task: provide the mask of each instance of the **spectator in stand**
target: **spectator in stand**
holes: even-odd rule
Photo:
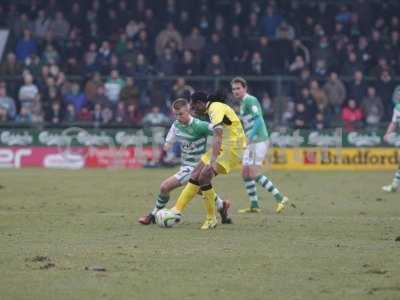
[[[266,13],[264,17],[263,17],[261,21],[264,34],[269,38],[274,38],[276,33],[276,31],[279,26],[283,20],[283,17],[279,14],[276,13],[274,6],[270,5],[268,5],[266,9]]]
[[[361,103],[361,100],[365,97],[367,88],[367,86],[364,80],[364,75],[362,71],[358,70],[354,73],[354,77],[353,81],[349,84],[348,93],[351,98],[357,101],[357,103]]]
[[[120,93],[125,84],[124,80],[119,76],[119,72],[116,70],[112,70],[110,74],[110,77],[106,82],[104,86],[105,88],[105,93],[107,97],[111,102],[113,105],[117,105],[116,104],[119,99]]]
[[[220,56],[217,54],[215,54],[211,56],[211,59],[208,63],[205,70],[205,74],[211,76],[220,76],[224,74],[225,72],[225,67],[221,60]]]
[[[64,121],[68,123],[75,123],[78,119],[77,113],[75,109],[75,107],[72,103],[68,103],[66,106],[66,109],[64,117]]]
[[[48,44],[45,49],[42,55],[42,59],[41,61],[46,64],[58,64],[59,62],[59,58],[60,58],[59,54],[52,44]]]
[[[108,105],[107,105],[105,106],[104,106],[101,112],[101,122],[104,126],[105,125],[112,123],[113,119],[113,112],[112,108]]]
[[[189,76],[193,76],[199,74],[199,67],[197,63],[194,59],[192,52],[189,50],[185,50],[183,53],[183,59],[179,65],[177,69],[178,69],[177,73],[180,75]]]
[[[142,121],[143,125],[146,126],[165,126],[169,124],[170,120],[165,114],[160,111],[160,107],[156,106],[153,106],[150,112],[145,115]]]
[[[393,109],[392,94],[395,87],[395,84],[392,77],[388,71],[383,71],[381,75],[377,84],[377,91],[383,102],[385,109],[385,114],[384,121],[388,121],[391,120]]]
[[[125,102],[120,101],[119,103],[118,101],[117,107],[115,113],[115,122],[118,124],[123,124],[127,123],[128,119],[127,118],[127,113],[126,109]]]
[[[190,99],[190,95],[194,92],[194,90],[191,86],[187,84],[185,78],[183,77],[179,77],[176,81],[172,89],[172,101],[177,100],[175,99],[181,98]]]
[[[336,63],[334,63],[335,57],[334,52],[330,44],[327,36],[324,35],[319,38],[319,42],[314,48],[312,51],[312,58],[313,62],[317,62],[319,60],[324,60],[325,62],[329,62],[328,68],[329,68]]]
[[[243,70],[243,66],[247,58],[249,53],[248,48],[249,41],[245,36],[241,34],[241,28],[238,24],[232,25],[230,38],[227,41],[228,50],[229,54],[230,70],[232,74],[239,73]]]
[[[64,101],[66,105],[72,104],[74,106],[74,110],[78,115],[80,112],[81,108],[85,106],[87,102],[87,100],[84,93],[82,92],[78,83],[72,83],[71,85],[71,89],[64,97]]]
[[[249,68],[247,72],[250,75],[257,76],[261,76],[265,73],[265,69],[264,67],[265,65],[261,55],[260,52],[256,51],[255,53],[254,51],[251,57]]]
[[[136,61],[136,66],[133,73],[134,77],[142,77],[146,76],[151,75],[151,68],[146,59],[143,53],[139,53],[137,56]],[[145,108],[149,106],[150,102],[149,98],[148,97],[148,81],[145,79],[140,79],[138,80],[137,81],[137,85],[139,90],[140,96],[139,95],[140,104],[141,108]]]
[[[157,69],[159,75],[162,76],[170,76],[176,74],[177,65],[178,61],[176,56],[175,53],[173,53],[172,49],[167,47],[163,49],[163,54],[158,57],[156,64],[156,71]]]
[[[14,99],[13,99],[7,95],[7,91],[5,82],[0,82],[0,109],[2,109],[3,115],[3,121],[9,121],[14,120],[14,119],[16,115],[16,107]]]
[[[137,126],[139,126],[140,125],[142,120],[142,116],[139,110],[139,107],[133,102],[127,104],[127,122],[132,125]]]
[[[108,70],[112,54],[111,46],[109,42],[110,41],[103,41],[100,48],[98,50],[97,57],[96,55],[96,60],[99,66],[101,72],[105,75]]]
[[[168,22],[166,28],[159,33],[156,38],[155,45],[155,51],[157,55],[157,56],[161,56],[164,52],[164,48],[165,48],[172,42],[176,43],[177,45],[177,49],[180,50],[183,48],[183,40],[181,34],[177,31],[173,22]]]
[[[50,26],[50,30],[54,33],[54,37],[58,40],[63,41],[67,39],[70,28],[70,24],[69,23],[64,17],[64,15],[62,11],[57,11],[59,12],[56,12],[54,20],[51,22]]]
[[[320,131],[326,129],[328,126],[326,121],[325,118],[324,114],[320,112],[317,112],[315,116],[315,118],[312,125],[312,129]]]
[[[32,123],[32,117],[31,108],[26,106],[22,106],[20,110],[20,113],[17,115],[16,120],[17,123]]]
[[[1,106],[0,107],[0,124],[3,123],[5,123],[9,121],[8,115],[6,109]]]
[[[23,33],[23,38],[21,39],[17,42],[16,51],[16,56],[19,62],[24,62],[26,58],[32,55],[36,55],[38,53],[38,49],[37,42],[32,38],[32,34],[30,30],[26,29]]]
[[[275,114],[274,116],[275,110],[275,104],[273,101],[273,100],[268,93],[269,92],[263,92],[261,99],[261,105],[263,109],[263,111],[264,119],[269,123],[274,121],[274,120]]]
[[[17,20],[13,20],[13,24],[11,30],[12,28],[12,33],[16,35],[14,36],[20,37],[23,35],[25,30],[31,30],[32,28],[32,23],[29,17],[26,13],[21,13],[18,19]]]
[[[38,11],[38,15],[34,22],[34,30],[33,32],[35,37],[39,39],[39,40],[44,39],[46,33],[50,30],[51,22],[51,18],[47,15],[45,10],[43,9],[42,9]]]
[[[309,118],[308,112],[306,110],[306,106],[302,103],[300,102],[295,105],[295,111],[293,119],[293,124],[295,129],[304,129],[308,128]]]
[[[254,12],[252,12],[249,16],[248,21],[249,22],[245,25],[244,30],[245,35],[250,39],[256,39],[263,35],[262,32],[263,31],[259,20],[258,14]]]
[[[297,56],[296,56],[294,60],[288,67],[289,74],[293,76],[299,76],[301,72],[304,68],[305,66],[305,62],[303,57],[299,55]]]
[[[281,39],[294,40],[295,36],[295,31],[293,26],[291,25],[286,21],[282,21],[276,30],[276,34],[275,35],[277,39]]]
[[[86,105],[82,107],[78,115],[78,121],[80,122],[87,123],[92,122],[92,117],[93,119],[91,108],[89,105]]]
[[[344,83],[341,81],[336,72],[331,72],[328,80],[323,87],[323,89],[327,95],[328,101],[332,108],[333,108],[333,112],[337,115],[341,113],[341,107],[343,103],[346,98],[346,89]]]
[[[85,96],[88,102],[93,102],[93,100],[96,96],[98,87],[102,85],[104,85],[103,84],[100,73],[99,72],[95,72],[87,82],[86,82],[84,90]]]
[[[212,56],[215,55],[219,55],[219,57],[227,57],[228,53],[224,43],[221,40],[221,38],[219,34],[215,32],[213,32],[210,39],[206,45],[204,49],[203,57],[207,59]]]
[[[192,51],[198,56],[203,49],[205,45],[205,40],[204,36],[200,33],[200,31],[198,27],[193,27],[191,32],[190,35],[186,36],[183,42],[183,48]]]
[[[321,59],[320,59],[316,61],[314,68],[314,72],[313,77],[321,83],[321,84],[325,83],[328,76],[328,72],[327,63],[325,60]]]
[[[363,99],[361,103],[361,105],[367,126],[372,127],[377,127],[382,120],[385,112],[384,113],[384,108],[382,100],[379,96],[377,96],[375,87],[371,86],[370,85],[367,89],[367,94]]]
[[[60,101],[53,101],[51,104],[51,105],[46,114],[46,116],[45,120],[50,123],[54,125],[60,124],[63,120],[63,112],[62,108],[61,103]]]
[[[362,127],[363,114],[362,110],[358,105],[356,100],[351,98],[347,101],[347,105],[342,109],[342,119],[344,123],[344,128],[348,131],[353,131],[358,129]]]
[[[131,102],[138,102],[139,100],[139,91],[136,85],[135,84],[134,79],[131,77],[126,77],[126,82],[124,86],[121,90],[120,95],[120,102],[128,103]]]
[[[42,107],[41,95],[39,94],[38,93],[34,100],[31,107],[32,123],[42,123],[44,120],[44,115]]]
[[[17,61],[16,56],[14,53],[11,52],[7,54],[6,59],[6,60],[1,63],[0,68],[0,75],[3,76],[10,76],[14,77],[16,76],[20,76],[22,72],[22,68],[21,64]]]
[[[39,93],[38,87],[33,83],[34,78],[33,77],[29,72],[24,72],[23,79],[25,84],[21,86],[18,93],[18,97],[21,107],[25,106],[29,107],[32,106],[33,102]]]

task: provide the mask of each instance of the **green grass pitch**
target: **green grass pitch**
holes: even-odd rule
[[[400,235],[400,194],[382,194],[380,188],[391,181],[393,172],[270,172],[270,179],[295,202],[297,208],[290,208],[282,215],[276,215],[273,211],[275,204],[270,195],[258,188],[263,211],[259,214],[239,215],[236,211],[248,203],[239,174],[217,178],[215,185],[221,196],[232,200],[234,225],[219,225],[215,230],[207,232],[199,230],[204,214],[202,199],[196,198],[185,212],[183,223],[171,229],[138,225],[137,219],[152,208],[160,181],[176,170],[105,170],[59,171],[27,169],[23,170],[0,170],[0,299],[255,299],[400,299],[400,241],[395,241]],[[96,271],[96,267],[105,268],[105,271]]]

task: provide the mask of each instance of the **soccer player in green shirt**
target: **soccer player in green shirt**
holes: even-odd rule
[[[240,116],[242,120],[247,140],[247,146],[243,154],[242,167],[242,175],[247,193],[249,197],[250,203],[249,207],[238,211],[241,213],[254,212],[259,212],[258,198],[256,188],[256,182],[269,192],[271,192],[277,203],[276,212],[281,213],[285,208],[289,199],[282,194],[266,176],[261,174],[261,168],[264,160],[267,154],[269,143],[269,136],[263,115],[261,107],[257,98],[247,93],[247,83],[245,79],[241,77],[235,77],[231,82],[231,86],[234,97],[241,101],[240,110]]]
[[[393,93],[393,101],[395,105],[393,112],[392,120],[388,127],[386,132],[384,138],[385,141],[389,141],[391,136],[395,131],[397,127],[398,124],[400,124],[400,85],[395,88],[395,89]],[[383,191],[388,192],[396,192],[400,191],[400,165],[397,171],[394,176],[392,183],[388,185],[382,187]]]
[[[176,119],[168,132],[164,146],[164,150],[168,151],[173,144],[178,141],[181,147],[181,166],[178,172],[164,180],[161,184],[160,188],[160,192],[157,197],[155,206],[149,214],[140,218],[138,222],[144,225],[148,225],[155,222],[155,215],[157,211],[165,207],[169,200],[169,195],[171,191],[186,184],[189,180],[193,170],[200,160],[201,156],[206,152],[207,144],[207,137],[213,134],[212,127],[210,123],[200,120],[191,116],[190,111],[190,105],[186,99],[179,98],[173,102],[172,106]],[[218,211],[221,217],[221,223],[232,223],[228,215],[228,211],[230,204],[228,200],[223,200],[217,195],[215,200]]]

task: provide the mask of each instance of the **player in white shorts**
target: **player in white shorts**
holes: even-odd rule
[[[151,212],[145,216],[141,217],[138,221],[140,224],[147,225],[155,223],[155,215],[157,211],[165,207],[169,200],[169,195],[172,190],[184,185],[188,182],[195,167],[198,163],[202,155],[206,152],[207,144],[207,137],[213,133],[210,123],[191,117],[189,104],[187,100],[181,98],[174,101],[172,106],[176,119],[168,132],[164,146],[164,150],[168,152],[175,142],[179,142],[181,147],[181,163],[182,165],[177,173],[169,177],[162,182],[160,186],[160,192],[156,200],[155,206]],[[217,195],[215,200],[217,208],[220,214],[222,223],[231,223],[231,219],[227,216],[230,205],[229,201],[223,200]]]
[[[284,210],[289,199],[282,194],[266,176],[261,174],[261,169],[267,154],[269,143],[269,136],[263,116],[261,107],[257,98],[247,93],[247,83],[245,79],[240,77],[236,77],[231,82],[231,86],[234,97],[241,101],[240,114],[243,124],[247,140],[247,146],[244,152],[242,164],[242,175],[247,193],[249,197],[250,203],[249,207],[239,210],[240,213],[255,212],[259,212],[260,210],[258,202],[258,198],[256,188],[256,183],[260,184],[261,186],[273,195],[277,203],[276,212],[279,213]]]

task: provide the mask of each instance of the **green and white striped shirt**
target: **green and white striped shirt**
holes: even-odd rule
[[[253,142],[262,142],[268,140],[269,136],[265,122],[263,116],[262,110],[259,102],[256,97],[252,96],[253,95],[246,94],[241,102],[240,111],[241,120],[242,120],[246,136],[248,138],[254,127],[254,122],[257,117],[261,118],[262,124],[258,128],[253,137]]]
[[[212,128],[210,123],[194,118],[192,118],[188,124],[184,124],[177,121],[173,123],[167,135],[166,139],[166,143],[171,144],[177,141],[180,143],[181,149],[181,162],[182,166],[188,166],[195,167],[200,160],[201,155],[205,153],[207,148],[207,137],[213,134]]]

